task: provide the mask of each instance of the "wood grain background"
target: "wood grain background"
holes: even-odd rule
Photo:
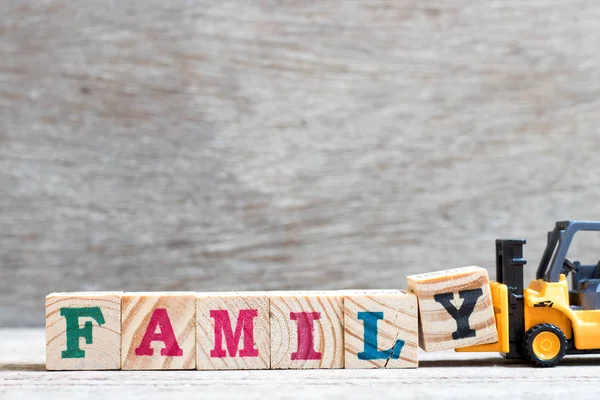
[[[64,1],[13,0],[0,2],[0,326],[43,325],[45,295],[53,291],[96,290],[206,290],[404,288],[407,274],[473,264],[493,268],[495,237],[526,237],[530,277],[540,256],[548,229],[560,218],[600,219],[598,165],[600,106],[600,9],[595,0],[551,1],[384,0],[344,1],[196,0]],[[595,263],[600,258],[593,241],[582,247],[585,255],[572,258]]]

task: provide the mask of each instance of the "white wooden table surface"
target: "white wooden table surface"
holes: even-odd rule
[[[600,379],[600,357],[568,357],[561,366],[551,369],[539,369],[508,361],[494,354],[421,353],[421,368],[414,370],[323,370],[253,371],[157,371],[139,372],[124,371],[46,372],[44,365],[44,331],[40,329],[0,329],[0,399],[155,399],[200,398],[256,399],[271,398],[283,399],[412,398],[438,398],[457,399],[472,398],[503,399],[525,398],[539,400],[596,398]]]

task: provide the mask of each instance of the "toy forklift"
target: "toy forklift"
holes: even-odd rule
[[[580,231],[600,231],[600,222],[576,221],[559,221],[548,235],[548,242],[539,264],[535,279],[524,290],[523,268],[527,261],[523,258],[523,247],[526,241],[521,239],[496,240],[496,282],[490,283],[499,341],[495,343],[467,347],[455,350],[462,352],[499,352],[507,359],[526,359],[541,367],[549,367],[557,365],[566,354],[600,354],[600,261],[595,265],[583,265],[577,261],[571,261],[566,258],[569,247],[575,234]],[[566,278],[572,272],[571,291]]]

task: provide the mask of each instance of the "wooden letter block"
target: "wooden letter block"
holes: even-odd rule
[[[121,294],[114,292],[89,292],[85,293],[52,293],[46,297],[46,369],[51,370],[93,370],[120,369],[121,347]]]
[[[196,299],[196,334],[197,346],[196,350],[197,358],[196,366],[197,370],[234,369],[270,369],[269,304],[269,299],[266,292],[217,292],[215,293],[198,293]]]
[[[131,370],[170,369],[195,369],[196,364],[195,347],[195,308],[196,298],[195,293],[178,293],[158,292],[156,293],[124,293],[122,299],[122,369]]]
[[[436,272],[416,275],[407,277],[409,289],[417,295],[420,313],[420,346],[427,351],[436,351],[494,342],[498,340],[487,271],[483,268],[472,266]]]
[[[345,353],[345,368],[416,368],[418,364],[417,354],[418,350],[418,314],[417,299],[415,295],[401,291],[391,290],[378,290],[376,291],[350,291],[344,293],[344,331]]]
[[[270,292],[271,365],[271,369],[339,368],[343,368],[343,325],[342,316],[343,299],[340,292]]]

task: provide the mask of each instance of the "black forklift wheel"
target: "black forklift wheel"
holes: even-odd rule
[[[552,324],[547,323],[543,323],[534,326],[527,331],[524,341],[524,351],[527,359],[533,362],[536,366],[543,367],[552,367],[558,364],[566,354],[567,340],[561,329]]]

